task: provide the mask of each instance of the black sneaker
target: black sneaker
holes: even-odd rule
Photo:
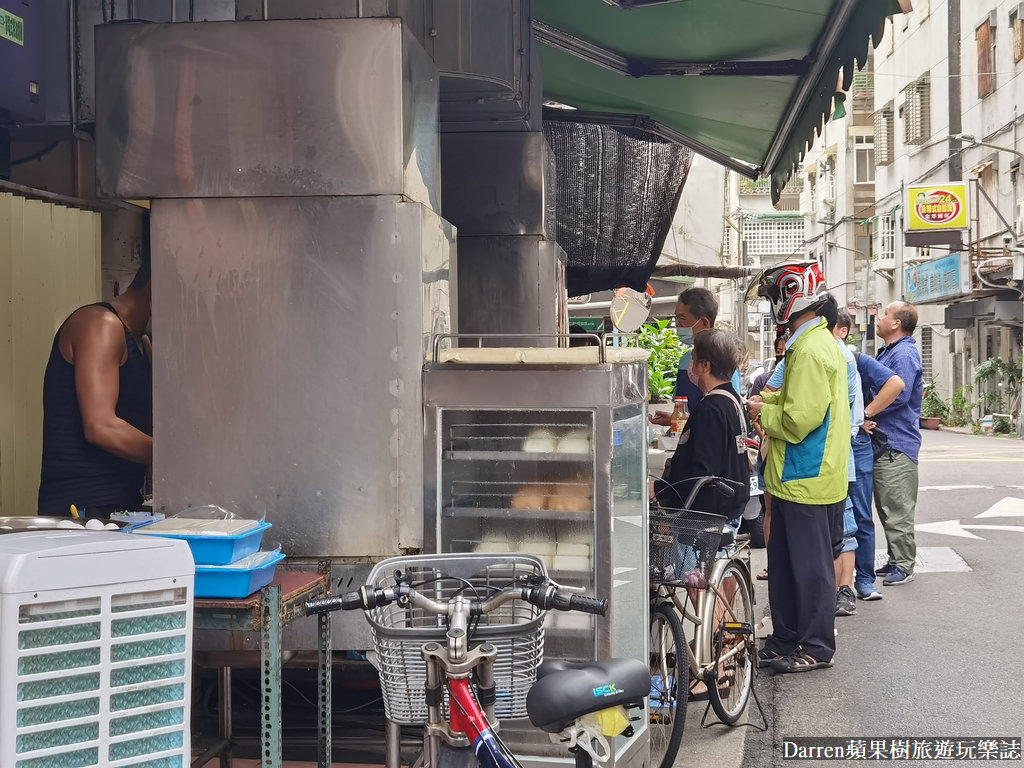
[[[857,609],[856,602],[856,597],[853,591],[850,587],[843,585],[837,590],[835,616],[848,616],[856,614]]]
[[[888,576],[891,571],[895,567],[893,563],[887,563],[887,564],[875,570],[875,575],[885,577],[883,576]]]

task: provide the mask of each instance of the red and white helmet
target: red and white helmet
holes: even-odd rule
[[[770,302],[772,314],[776,322],[781,325],[787,323],[791,317],[822,303],[828,295],[823,275],[817,262],[799,262],[778,265],[764,270],[752,280],[747,293],[748,300],[766,299]]]

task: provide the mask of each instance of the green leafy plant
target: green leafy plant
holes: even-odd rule
[[[970,402],[969,397],[973,390],[972,385],[968,384],[960,386],[954,394],[952,401],[947,423],[952,426],[965,426],[972,423],[971,411],[974,405]]]
[[[949,413],[949,404],[938,395],[936,388],[936,384],[933,382],[924,387],[924,395],[921,406],[921,417],[926,418],[933,418],[946,419]]]
[[[1012,430],[1012,424],[1010,418],[1005,415],[998,415],[994,417],[993,424],[993,432],[996,434],[1009,434]]]
[[[648,375],[649,396],[652,403],[670,399],[674,390],[679,363],[684,351],[674,328],[669,328],[670,320],[651,320],[638,330],[635,345],[650,352],[648,363]]]
[[[975,383],[987,388],[983,396],[983,401],[988,411],[993,413],[1004,412],[1016,417],[1019,413],[1020,409],[1022,366],[1022,356],[1013,361],[992,357],[980,364],[975,371]]]

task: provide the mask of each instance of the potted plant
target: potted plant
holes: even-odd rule
[[[920,423],[923,429],[938,429],[941,421],[949,415],[949,406],[938,394],[936,390],[936,384],[932,382],[924,387],[924,395],[921,406]]]
[[[650,404],[661,404],[670,402],[674,389],[679,362],[684,351],[674,328],[670,328],[670,321],[666,319],[648,321],[637,332],[636,344],[641,348],[648,350],[650,354],[648,361],[648,380],[649,400]]]

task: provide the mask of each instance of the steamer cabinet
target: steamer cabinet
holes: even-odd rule
[[[647,601],[648,597],[646,509],[646,356],[639,350],[593,346],[572,348],[461,348],[436,351],[424,374],[425,430],[424,544],[440,552],[526,552],[539,556],[555,580],[610,600],[605,618],[575,613],[548,612],[544,655],[549,658],[587,659],[620,656],[647,660]],[[526,722],[503,722],[502,736],[521,752],[547,764],[566,753]],[[617,739],[610,768],[647,762],[646,720],[639,718],[633,737]]]

